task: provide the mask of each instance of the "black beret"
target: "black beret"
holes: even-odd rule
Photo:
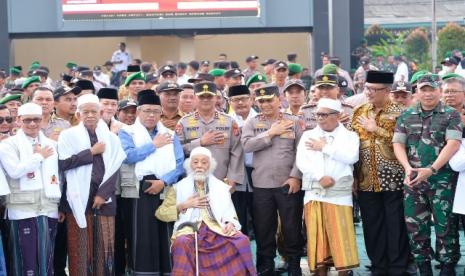
[[[149,90],[143,90],[138,93],[138,98],[137,96],[138,102],[138,106],[145,105],[145,104],[154,105],[161,105],[160,98],[156,94],[154,90],[147,89]]]

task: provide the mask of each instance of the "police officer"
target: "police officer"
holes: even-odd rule
[[[333,74],[323,74],[316,77],[315,84],[315,90],[316,98],[328,98],[337,100],[339,96],[339,86],[338,77]],[[316,118],[317,100],[316,102],[312,102],[301,107],[301,115],[303,120],[305,124],[305,130],[309,130],[315,128],[317,124]],[[350,119],[354,108],[350,105],[342,102],[342,111],[340,119],[340,122],[346,126],[350,123]]]
[[[244,159],[242,147],[240,141],[240,129],[232,117],[215,109],[217,88],[215,84],[211,82],[202,82],[194,85],[194,91],[198,99],[198,103],[196,111],[180,119],[176,127],[176,133],[180,139],[185,154],[189,155],[191,150],[199,146],[207,147],[210,150],[218,165],[214,173],[215,177],[219,179],[227,179],[227,183],[231,186],[232,191],[234,191],[236,183],[243,183],[244,177]]]
[[[452,213],[453,193],[456,183],[456,175],[449,166],[448,161],[459,148],[462,136],[462,125],[459,113],[454,109],[443,104],[440,100],[439,76],[432,74],[425,74],[419,78],[417,86],[418,102],[415,106],[410,107],[398,118],[393,139],[395,155],[405,169],[404,194],[405,219],[410,240],[410,246],[421,275],[432,275],[431,260],[435,257],[441,264],[441,275],[455,275],[455,266],[460,258],[459,243],[459,237],[457,228],[456,215]],[[436,247],[435,254],[431,247],[430,230],[431,215],[434,216],[434,224],[436,235]]]
[[[301,174],[295,165],[296,149],[303,130],[303,125],[297,117],[280,111],[281,103],[279,97],[279,88],[275,85],[267,85],[255,91],[256,99],[262,112],[253,118],[248,119],[243,127],[242,142],[245,152],[253,152],[253,168],[252,177],[254,185],[253,198],[254,226],[256,232],[257,250],[257,269],[260,275],[274,275],[274,258],[276,254],[276,242],[275,237],[277,229],[278,212],[282,223],[285,250],[284,255],[289,259],[288,275],[301,275],[300,262],[300,257],[302,253],[303,240],[301,234],[302,223],[303,199],[301,191]]]

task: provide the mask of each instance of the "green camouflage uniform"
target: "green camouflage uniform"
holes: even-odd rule
[[[457,263],[460,257],[458,229],[457,229],[456,216],[452,213],[453,200],[456,183],[456,174],[447,163],[436,174],[431,176],[425,181],[412,188],[404,185],[404,210],[407,228],[409,235],[411,249],[417,263],[433,260],[433,252],[430,237],[431,215],[433,215],[436,235],[436,253],[435,258],[442,263]],[[424,168],[432,165],[446,144],[447,140],[461,140],[462,134],[462,125],[459,113],[452,108],[439,103],[432,112],[423,112],[419,103],[417,105],[409,108],[398,118],[394,135],[393,142],[405,144],[409,162],[412,168]]]

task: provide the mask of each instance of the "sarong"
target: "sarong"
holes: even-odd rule
[[[172,223],[166,223],[159,220],[154,216],[156,209],[161,205],[160,194],[152,195],[144,193],[140,188],[139,199],[129,198],[122,198],[122,205],[125,228],[125,234],[127,238],[128,258],[128,267],[132,275],[136,276],[141,275],[146,276],[171,275],[171,270],[170,239],[172,231]]]
[[[51,276],[54,274],[53,269],[53,259],[54,245],[58,220],[44,216],[39,216],[31,218],[18,220],[10,220],[9,250],[10,252],[10,263],[8,275],[21,276],[25,275],[32,276]]]
[[[79,228],[73,215],[67,213],[68,239],[69,270],[70,276],[101,276],[114,275],[114,225],[115,221],[113,216],[105,216],[86,214],[87,228]]]
[[[256,275],[256,271],[253,262],[249,239],[245,235],[240,232],[231,237],[222,236],[210,230],[205,223],[202,223],[198,233],[199,265],[199,275],[206,276],[213,276],[226,275],[230,276],[237,275]],[[172,276],[195,275],[196,266],[195,263],[195,241],[193,233],[177,237],[172,246],[173,265]]]
[[[309,201],[305,206],[304,211],[305,221],[307,229],[307,251],[309,268],[312,273],[319,268],[329,267],[334,266],[338,272],[351,269],[359,266],[359,261],[354,229],[353,220],[352,207],[339,205],[316,201]]]

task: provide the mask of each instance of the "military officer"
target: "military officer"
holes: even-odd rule
[[[244,177],[244,159],[242,147],[240,141],[240,128],[232,117],[215,109],[217,88],[215,84],[211,82],[202,82],[194,85],[194,91],[198,99],[197,110],[194,112],[181,118],[176,127],[176,133],[179,137],[185,154],[189,155],[191,150],[197,147],[202,146],[208,148],[211,152],[218,164],[214,174],[218,179],[226,179],[234,192],[235,183],[243,183]]]
[[[452,212],[454,191],[457,182],[456,175],[447,163],[460,147],[462,136],[462,125],[459,112],[452,108],[443,104],[440,100],[439,75],[425,74],[418,79],[417,85],[418,103],[408,108],[397,120],[393,139],[395,155],[405,169],[404,192],[404,211],[407,230],[410,240],[410,247],[421,274],[427,276],[432,275],[431,260],[435,257],[441,264],[441,275],[456,275],[455,270],[456,264],[460,258],[459,239],[456,217]],[[431,234],[430,223],[433,214],[436,237],[436,248],[435,253],[431,247]]]

